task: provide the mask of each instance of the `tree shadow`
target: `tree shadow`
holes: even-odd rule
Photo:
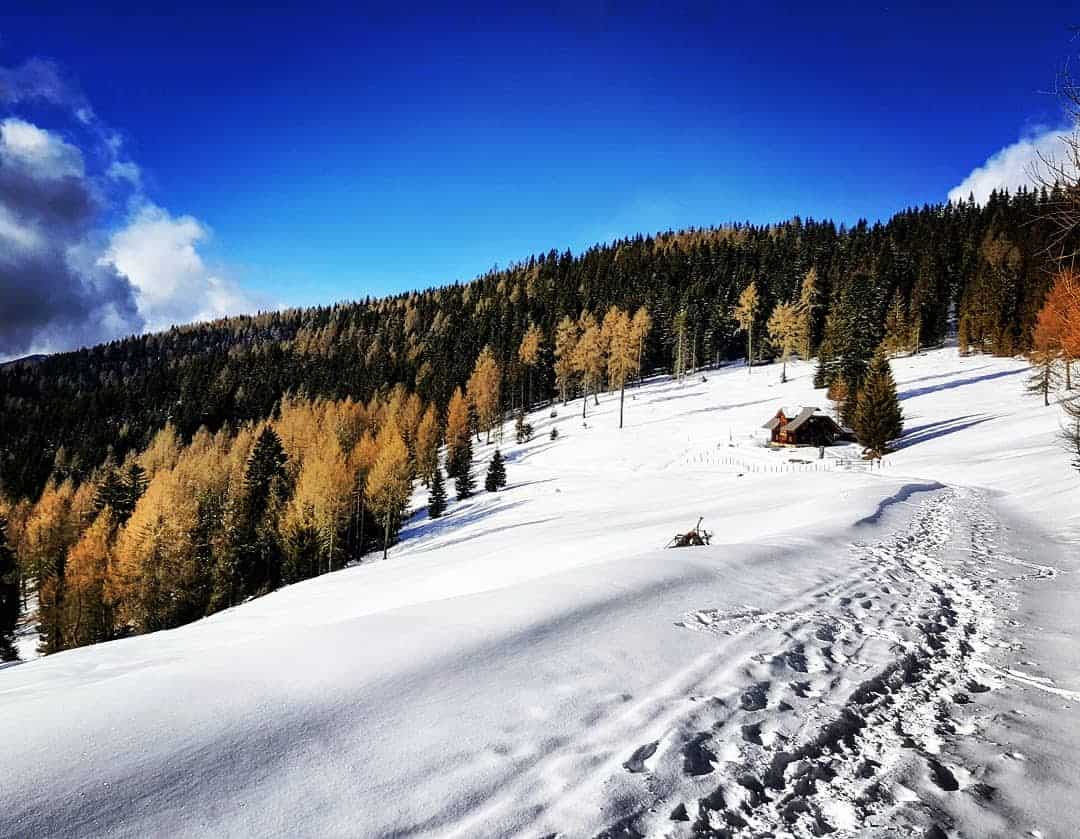
[[[898,398],[902,401],[930,393],[947,390],[1024,373],[1023,369],[1003,371],[965,378],[939,384],[904,391],[898,394]]]
[[[909,380],[904,383],[909,385],[915,383],[942,379],[945,378],[956,375],[956,371],[954,371],[923,376]],[[987,369],[990,366],[983,364],[966,372],[975,372],[975,371]]]
[[[430,519],[426,507],[420,509],[400,532],[398,544],[402,544],[407,540],[420,539],[430,536],[434,536],[451,527],[458,528],[481,521],[497,514],[523,505],[525,500],[495,503],[489,506],[480,506],[474,503],[463,509],[454,510],[452,506],[444,515],[436,519]],[[456,503],[450,500],[450,504]]]
[[[892,444],[893,450],[902,450],[911,446],[944,436],[966,430],[974,426],[996,419],[996,415],[984,415],[967,415],[929,423],[906,430],[903,436]]]
[[[558,441],[549,441],[532,446],[527,445],[504,454],[503,457],[505,463],[509,464],[521,462],[529,458],[554,446]]]

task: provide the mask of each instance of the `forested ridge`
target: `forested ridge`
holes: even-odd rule
[[[522,410],[548,398],[594,395],[604,387],[619,390],[643,371],[663,369],[680,376],[698,366],[749,355],[753,361],[817,356],[819,381],[854,426],[879,424],[868,447],[880,454],[899,430],[899,412],[885,423],[877,408],[859,420],[857,396],[881,390],[881,401],[896,400],[886,356],[938,344],[954,329],[962,350],[1011,355],[1031,349],[1033,330],[1065,243],[1047,211],[1061,196],[1025,190],[1015,195],[906,210],[884,223],[846,226],[798,218],[771,226],[732,225],[623,239],[576,254],[551,251],[467,283],[332,306],[271,312],[182,327],[0,368],[0,561],[0,582],[18,580],[22,598],[37,593],[42,644],[46,652],[185,623],[286,583],[335,569],[393,541],[416,479],[432,487],[432,515],[445,508],[443,467],[461,498],[472,492],[472,437],[501,437],[507,415],[518,412],[517,435],[530,434]],[[496,492],[506,481],[499,459],[485,487]]]
[[[1036,314],[1050,282],[1050,224],[1038,221],[1045,193],[1023,192],[1015,196],[995,195],[985,204],[936,205],[901,212],[886,223],[845,226],[799,218],[773,226],[739,225],[635,237],[593,247],[578,256],[551,251],[467,283],[338,305],[264,313],[175,328],[0,369],[0,486],[9,497],[36,496],[52,473],[83,480],[111,454],[117,460],[144,446],[167,421],[187,440],[202,426],[212,430],[270,416],[285,394],[366,400],[400,382],[426,400],[446,405],[454,387],[464,384],[482,347],[490,344],[508,377],[515,376],[514,355],[529,324],[540,326],[547,362],[536,369],[537,391],[550,392],[554,377],[551,354],[557,321],[585,310],[602,315],[611,304],[630,310],[646,305],[656,325],[644,348],[644,368],[670,368],[675,354],[675,317],[685,309],[691,354],[698,363],[744,356],[747,347],[733,313],[741,290],[755,281],[761,300],[757,315],[760,335],[776,303],[796,299],[808,270],[815,269],[817,287],[809,350],[820,350],[829,314],[847,297],[858,296],[874,329],[917,325],[921,345],[940,342],[951,316],[957,319],[962,337],[977,348],[1011,355],[1026,349]],[[774,348],[762,341],[759,353],[769,356]]]

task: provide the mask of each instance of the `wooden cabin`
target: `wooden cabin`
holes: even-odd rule
[[[853,433],[842,427],[828,415],[815,407],[801,407],[797,409],[782,408],[763,427],[771,432],[771,443],[777,445],[808,446],[825,446],[854,439]]]

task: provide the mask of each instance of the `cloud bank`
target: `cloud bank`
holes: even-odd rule
[[[987,201],[992,191],[1006,189],[1013,193],[1021,186],[1031,186],[1035,184],[1034,176],[1040,166],[1040,159],[1066,160],[1065,146],[1061,138],[1072,130],[1068,126],[1048,129],[1044,128],[1028,133],[1016,142],[1001,149],[976,168],[959,184],[949,191],[948,199],[955,202],[966,201],[972,194],[978,204],[983,204]]]
[[[9,113],[0,120],[0,361],[31,353],[59,351],[94,344],[136,332],[254,310],[260,304],[220,268],[208,265],[199,249],[210,239],[210,228],[191,215],[174,215],[145,195],[141,168],[125,155],[122,137],[101,122],[84,96],[53,62],[35,58],[16,68],[0,68],[0,107]],[[43,127],[15,114],[21,105],[50,106],[66,124],[65,128]]]
[[[100,208],[93,185],[86,179],[81,151],[55,135],[14,117],[0,121],[0,358],[86,344],[141,329],[144,322],[138,308],[132,283],[112,266],[98,262],[92,239]]]

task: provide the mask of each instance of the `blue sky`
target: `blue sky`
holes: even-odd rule
[[[57,63],[140,170],[139,200],[203,226],[196,248],[205,263],[258,301],[307,305],[470,278],[490,267],[553,248],[574,248],[632,233],[737,220],[765,222],[798,215],[847,221],[882,218],[908,205],[939,201],[990,157],[1022,137],[1062,123],[1059,105],[1049,92],[1065,60],[1080,50],[1067,26],[1080,22],[1075,4],[973,5],[945,10],[894,5],[744,4],[710,12],[711,4],[633,7],[620,3],[551,2],[533,13],[478,6],[435,9],[388,3],[346,10],[317,3],[278,4],[279,11],[259,14],[186,4],[173,13],[138,13],[121,3],[62,5],[45,2],[0,19],[0,66],[15,67],[36,57]],[[22,102],[6,109],[75,143],[74,130],[48,103]],[[118,202],[100,223],[117,225],[129,203]]]

